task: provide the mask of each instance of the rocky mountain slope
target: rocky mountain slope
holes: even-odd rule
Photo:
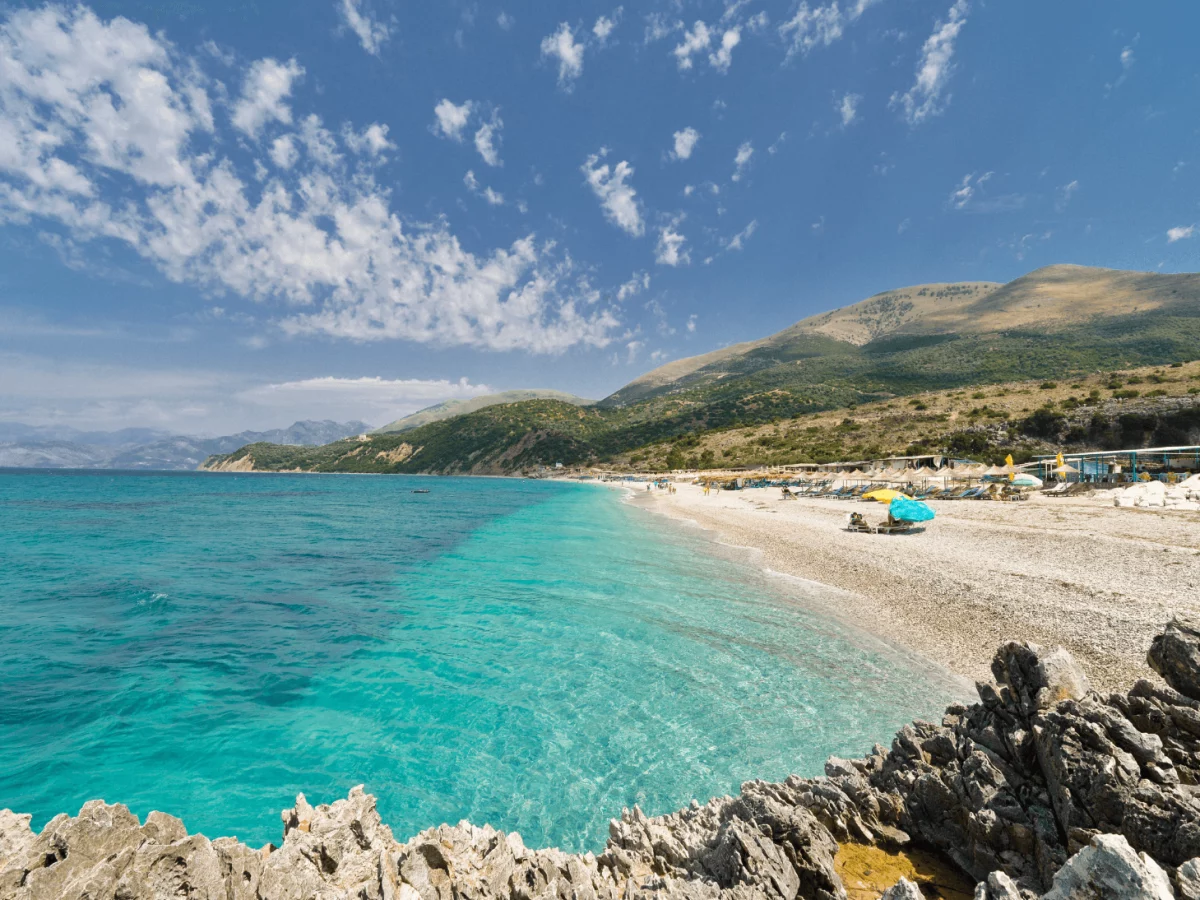
[[[233,839],[188,835],[181,820],[154,811],[142,825],[125,807],[91,800],[76,817],[57,816],[35,835],[29,817],[0,810],[0,900],[194,897],[227,900],[457,900],[634,900],[847,900],[842,851],[849,847],[923,848],[944,855],[975,882],[975,900],[1199,900],[1200,888],[1200,623],[1179,619],[1153,640],[1147,659],[1166,684],[1140,680],[1127,694],[1097,695],[1067,652],[1011,642],[998,650],[992,668],[996,683],[978,685],[979,703],[948,708],[941,724],[914,722],[862,760],[829,759],[823,777],[746,782],[739,793],[651,819],[635,807],[611,822],[608,844],[599,856],[526,849],[519,836],[465,823],[431,829],[399,844],[360,786],[332,805],[313,807],[302,796],[283,815],[283,844],[254,850]],[[885,900],[922,900],[920,887],[905,879],[883,893]]]

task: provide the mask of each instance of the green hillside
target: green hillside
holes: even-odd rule
[[[1004,286],[980,282],[920,286],[886,293],[846,308],[807,319],[771,337],[670,364],[647,374],[594,406],[582,407],[556,400],[534,400],[496,405],[420,425],[398,434],[373,434],[368,441],[345,441],[314,449],[253,446],[210,461],[209,466],[356,471],[506,473],[540,464],[606,462],[641,448],[717,430],[750,426],[926,392],[952,390],[1028,380],[1074,379],[1091,374],[1200,359],[1200,276],[1147,274],[1061,266],[1040,270]]]
[[[507,391],[468,399],[449,400],[423,409],[375,429],[372,433],[378,434],[406,432],[430,423],[473,412],[490,406],[542,399],[555,400],[578,406],[587,406],[594,402],[564,392],[546,389],[528,389]]]

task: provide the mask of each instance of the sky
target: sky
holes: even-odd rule
[[[658,364],[771,333],[805,317],[894,288],[935,281],[1010,280],[1045,264],[1068,263],[1168,272],[1200,270],[1200,67],[1194,49],[1200,4],[1011,0],[649,0],[640,4],[360,0],[98,0],[78,5],[0,4],[0,421],[213,434],[285,426],[302,417],[382,423],[438,401],[515,388],[549,387],[599,399]]]

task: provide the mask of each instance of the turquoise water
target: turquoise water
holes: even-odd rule
[[[520,832],[530,844],[599,850],[610,818],[635,802],[652,814],[732,791],[746,778],[819,773],[828,754],[861,754],[913,717],[938,715],[955,686],[795,603],[801,591],[717,551],[700,535],[623,502],[619,492],[595,486],[498,480],[301,476],[0,472],[0,779],[0,806],[35,814],[35,826],[94,797],[127,803],[139,816],[161,808],[210,836],[235,834],[255,845],[280,838],[279,812],[302,790],[312,802],[330,802],[363,782],[400,839],[435,824],[466,819]]]

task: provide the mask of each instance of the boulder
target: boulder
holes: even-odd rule
[[[1147,658],[1148,663],[1173,689],[1194,700],[1200,700],[1200,622],[1192,618],[1176,617],[1162,633],[1153,639]]]
[[[1174,894],[1167,873],[1146,854],[1137,854],[1123,836],[1106,834],[1093,837],[1089,845],[1070,858],[1055,876],[1052,888],[1042,900],[1095,900],[1099,898],[1120,898],[1124,900],[1174,900]]]
[[[989,874],[986,880],[977,885],[974,895],[974,900],[1035,900],[1034,895],[1030,892],[1020,889],[1012,879],[1002,871],[996,871]]]
[[[885,891],[880,900],[924,900],[923,895],[917,885],[906,878],[901,877],[897,884]]]
[[[1174,884],[1177,897],[1181,900],[1200,900],[1200,859],[1192,859],[1176,868],[1174,875]]]

